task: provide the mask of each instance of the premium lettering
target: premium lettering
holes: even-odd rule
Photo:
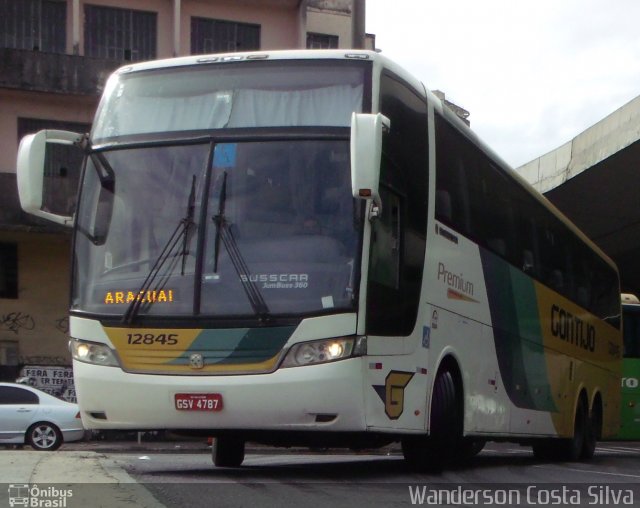
[[[469,296],[474,296],[474,286],[472,282],[465,280],[462,273],[456,274],[448,270],[444,264],[440,262],[438,265],[438,274],[437,278],[449,287],[457,290]]]

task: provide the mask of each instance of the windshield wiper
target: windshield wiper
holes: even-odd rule
[[[227,251],[237,274],[240,278],[240,282],[255,313],[261,321],[268,321],[270,312],[266,303],[256,284],[250,280],[250,274],[248,266],[245,261],[229,226],[225,213],[227,190],[227,173],[225,170],[222,175],[222,181],[219,199],[218,212],[212,218],[216,226],[216,233],[214,247],[214,252],[213,269],[215,274],[218,274],[218,268],[220,245],[221,239]]]
[[[166,272],[164,277],[168,277],[174,270],[177,258],[175,250],[182,239],[182,266],[181,275],[184,275],[186,264],[186,258],[188,254],[189,233],[194,223],[196,176],[193,174],[190,194],[188,199],[186,215],[180,221],[162,250],[136,294],[134,299],[129,305],[123,317],[123,322],[129,326],[138,314],[148,292],[163,266],[170,257],[175,256],[175,261]],[[158,290],[163,288],[167,279],[166,278],[154,289]],[[149,305],[154,302],[147,301]]]

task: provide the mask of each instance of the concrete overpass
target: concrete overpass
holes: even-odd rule
[[[620,270],[622,290],[640,295],[640,96],[575,137],[572,141],[551,152],[522,166],[516,170],[530,182],[578,226],[616,262]]]

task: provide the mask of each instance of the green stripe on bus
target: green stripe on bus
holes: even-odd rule
[[[481,248],[481,256],[492,322],[495,345],[500,373],[508,395],[512,403],[519,408],[552,411],[556,410],[551,394],[547,372],[542,333],[538,316],[538,301],[533,280],[514,268],[499,257]]]
[[[193,342],[190,347],[179,356],[166,364],[185,365],[189,364],[191,353],[200,353],[204,356],[207,364],[234,364],[257,363],[273,358],[280,352],[295,329],[295,327],[270,327],[266,328],[251,328],[204,330]]]

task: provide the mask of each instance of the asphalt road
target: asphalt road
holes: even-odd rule
[[[548,463],[535,460],[529,448],[508,444],[491,444],[467,466],[435,475],[414,473],[407,469],[400,455],[277,453],[249,453],[242,467],[237,469],[214,468],[209,454],[113,454],[113,460],[147,488],[163,506],[252,507],[355,508],[423,505],[454,506],[640,506],[640,443],[606,443],[599,446],[592,461],[585,463]]]

